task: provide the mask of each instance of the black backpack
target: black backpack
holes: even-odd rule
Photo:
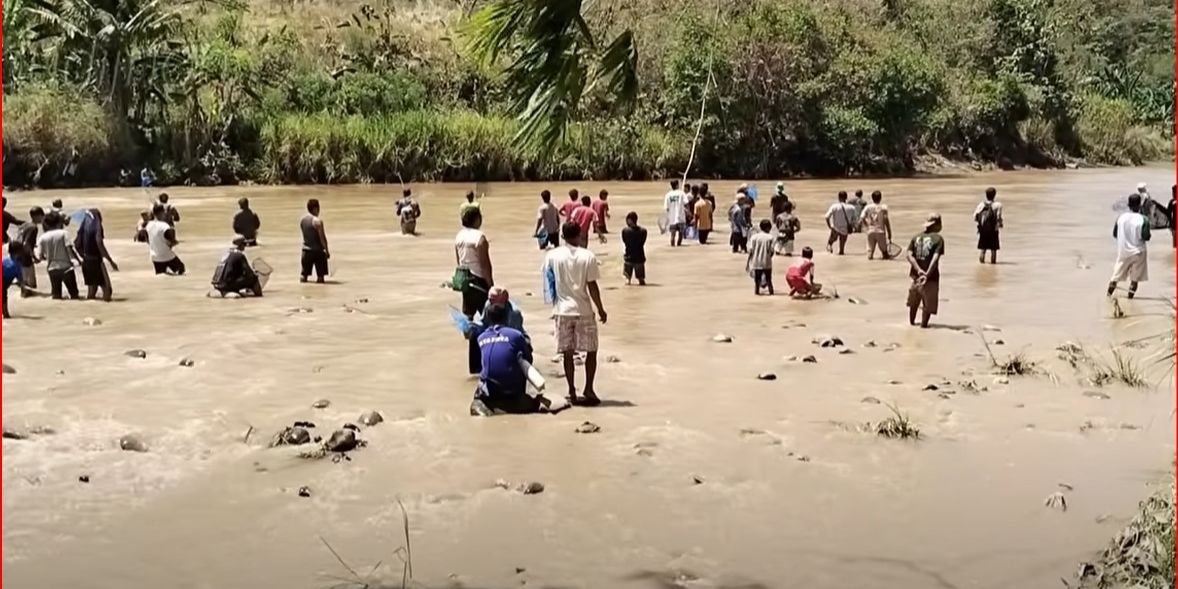
[[[979,231],[988,232],[992,232],[998,230],[998,219],[997,214],[990,202],[986,202],[978,216],[977,222]]]

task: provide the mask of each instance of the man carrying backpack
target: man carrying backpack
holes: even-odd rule
[[[974,217],[977,224],[978,236],[979,263],[985,263],[985,255],[988,250],[990,254],[990,264],[996,264],[997,253],[1000,248],[999,232],[1003,226],[1002,205],[996,201],[996,189],[991,187],[986,190],[984,201],[980,203],[975,210]]]

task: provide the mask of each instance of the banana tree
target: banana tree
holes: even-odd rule
[[[190,2],[154,0],[28,0],[29,9],[38,21],[36,26],[39,36],[53,41],[56,66],[65,79],[97,93],[113,113],[130,118],[141,118],[149,102],[162,100],[166,93],[161,86],[185,59],[180,35],[184,21],[179,8]]]
[[[521,125],[514,139],[521,145],[541,154],[550,154],[563,139],[583,97],[600,91],[622,108],[632,108],[638,94],[638,81],[636,72],[637,50],[632,32],[626,29],[605,45],[598,42],[585,19],[582,0],[492,0],[472,14],[462,31],[472,54],[490,64],[506,63],[503,67],[506,88],[512,98],[511,108]]]

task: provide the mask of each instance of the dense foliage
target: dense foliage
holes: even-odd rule
[[[241,3],[194,0],[4,0],[4,179],[15,185],[110,184],[149,165],[166,183],[295,182],[386,182],[431,179],[647,178],[684,174],[698,126],[699,140],[692,176],[767,177],[803,174],[907,173],[919,170],[926,155],[1003,166],[1058,166],[1072,160],[1124,165],[1169,155],[1174,131],[1174,24],[1172,4],[1159,0],[985,0],[970,3],[947,0],[741,0],[603,0],[584,7],[579,0],[479,0],[433,6],[402,0],[311,3],[301,0],[251,0]],[[62,177],[71,156],[79,162],[77,178]]]

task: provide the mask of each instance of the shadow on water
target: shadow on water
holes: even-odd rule
[[[681,589],[704,581],[698,576],[686,571],[640,571],[625,577],[623,580],[645,582],[656,589]],[[707,585],[716,589],[769,589],[769,586],[756,582],[724,583],[713,583],[709,581]]]
[[[627,400],[602,399],[598,405],[594,407],[585,407],[582,405],[576,405],[580,408],[596,409],[605,408],[623,408],[636,407],[636,404]]]
[[[972,328],[967,325],[940,324],[936,323],[930,323],[928,329],[939,330],[946,330],[958,332],[964,332]]]

